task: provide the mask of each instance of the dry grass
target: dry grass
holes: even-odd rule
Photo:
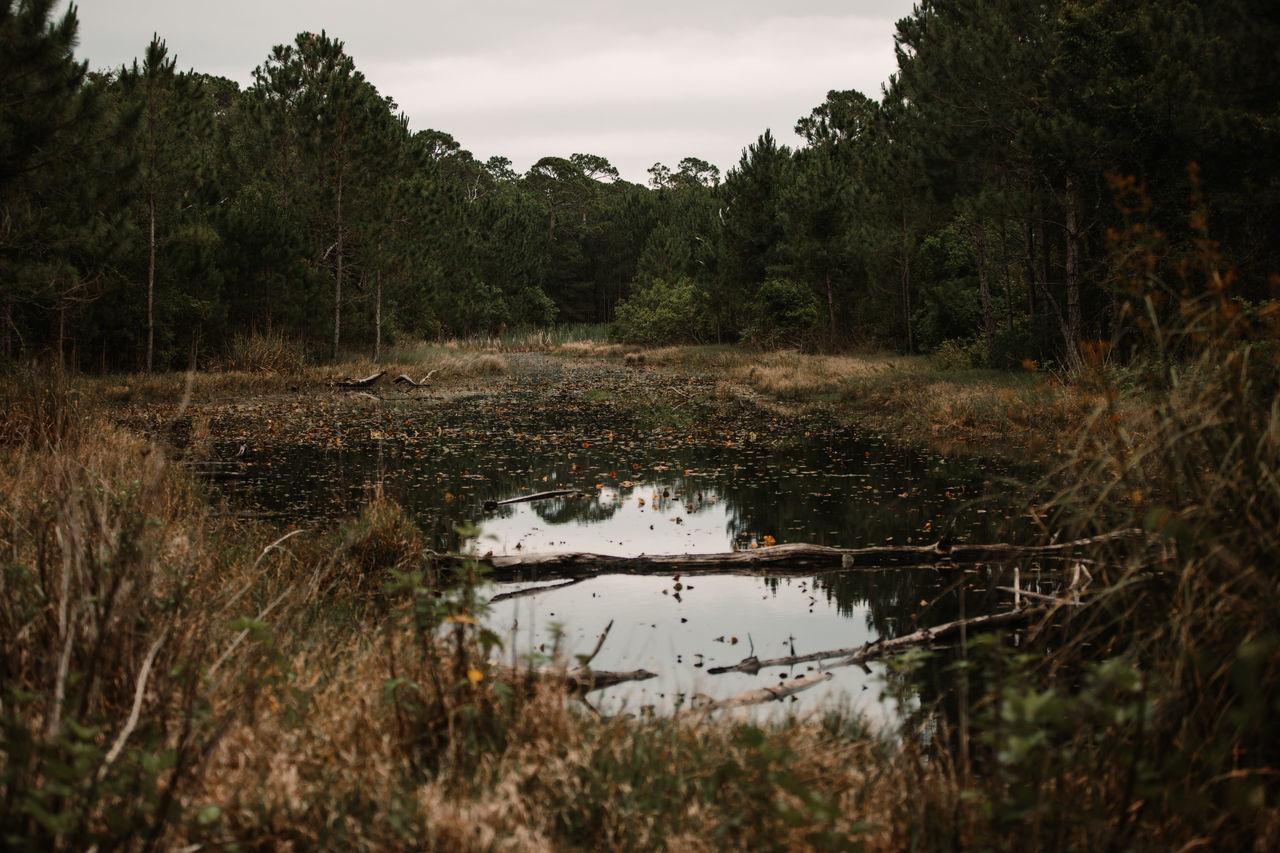
[[[1091,421],[1099,409],[1121,410],[1131,425],[1140,422],[1145,408],[1139,399],[1117,399],[1111,388],[1100,389],[1088,382],[1065,383],[1053,376],[985,370],[939,371],[928,358],[885,354],[857,355],[815,355],[792,350],[763,352],[727,347],[668,347],[638,352],[628,347],[595,354],[624,357],[651,365],[715,371],[736,384],[791,408],[832,407],[861,426],[916,444],[973,452],[1026,456],[1039,453],[1041,460],[1068,450],[1063,439]]]
[[[102,422],[91,410],[72,425],[0,450],[4,565],[0,634],[6,652],[0,665],[0,831],[20,848],[226,844],[262,849],[330,847],[542,850],[597,845],[717,850],[755,848],[763,836],[789,848],[806,846],[815,832],[831,838],[866,834],[857,819],[885,806],[871,794],[867,767],[881,747],[875,739],[845,736],[816,721],[770,731],[701,716],[640,723],[596,720],[546,681],[501,683],[467,586],[450,586],[422,561],[422,537],[398,506],[377,499],[354,521],[323,538],[236,524],[212,512],[191,480],[158,447]]]

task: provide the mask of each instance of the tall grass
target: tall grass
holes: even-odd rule
[[[205,516],[201,499],[183,481],[166,477],[163,455],[149,445],[109,427],[86,423],[71,433],[30,435],[23,445],[4,447],[0,483],[3,565],[0,616],[0,831],[9,849],[107,846],[128,840],[142,847],[156,846],[174,824],[200,822],[183,808],[182,797],[216,742],[225,717],[215,710],[215,696],[229,697],[243,690],[236,682],[207,683],[202,671],[225,642],[223,561],[205,538],[218,535],[216,522],[190,523]],[[248,664],[238,674],[253,674]]]
[[[1111,554],[1108,590],[1078,630],[1076,642],[1110,650],[1140,670],[1151,696],[1152,718],[1142,734],[1159,787],[1135,784],[1135,796],[1166,817],[1171,836],[1204,831],[1228,844],[1280,837],[1277,775],[1280,753],[1280,573],[1280,302],[1249,306],[1232,297],[1234,272],[1210,237],[1202,207],[1193,216],[1194,243],[1180,251],[1136,216],[1147,208],[1138,187],[1127,181],[1115,185],[1133,218],[1125,231],[1115,234],[1117,284],[1127,296],[1126,309],[1140,338],[1152,404],[1143,434],[1126,430],[1113,409],[1101,407],[1094,421],[1114,428],[1085,430],[1076,451],[1076,483],[1093,483],[1094,489],[1070,488],[1059,499],[1063,525],[1073,532],[1118,525],[1142,528],[1153,538],[1149,547]]]
[[[819,721],[770,729],[698,717],[641,722],[597,720],[551,679],[530,676],[519,661],[503,662],[495,634],[484,625],[480,577],[437,571],[407,513],[377,497],[354,519],[327,535],[244,526],[210,507],[197,485],[156,446],[106,423],[99,412],[77,409],[72,397],[28,385],[3,389],[9,400],[32,397],[8,416],[43,426],[0,448],[0,560],[0,836],[6,849],[172,848],[186,846],[497,849],[547,849],[604,844],[710,850],[837,846],[881,832],[863,821],[883,805],[864,766],[879,749],[878,741],[849,738],[842,723]],[[22,413],[50,409],[64,413],[38,420]]]
[[[540,352],[549,351],[568,344],[598,342],[602,343],[608,340],[609,324],[560,324],[550,327],[517,327],[505,328],[497,333],[484,333],[448,340],[444,344],[466,349],[497,352]]]
[[[1273,849],[1280,840],[1280,722],[1280,479],[1280,304],[1246,305],[1230,295],[1234,274],[1209,238],[1202,210],[1195,219],[1196,238],[1186,250],[1172,245],[1137,219],[1115,239],[1115,281],[1130,321],[1133,363],[1121,372],[1103,365],[1110,346],[1085,347],[1094,369],[1077,380],[1101,395],[1058,480],[1064,484],[1049,510],[1053,528],[1074,537],[1121,528],[1140,529],[1144,536],[1112,543],[1092,556],[1093,585],[1087,607],[1059,609],[1026,651],[974,650],[966,669],[986,686],[968,710],[972,764],[960,762],[959,739],[941,741],[942,763],[958,767],[953,779],[933,771],[939,752],[921,757],[920,825],[928,846],[947,850],[972,845],[1001,849]],[[1115,405],[1140,384],[1141,412]],[[1138,189],[1130,183],[1118,184],[1124,201]],[[1146,211],[1139,197],[1130,211]]]

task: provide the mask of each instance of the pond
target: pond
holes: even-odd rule
[[[377,488],[414,515],[435,549],[500,554],[587,552],[617,555],[711,553],[799,542],[845,547],[933,543],[949,528],[957,541],[992,542],[1009,538],[1024,500],[1015,471],[988,461],[914,450],[840,426],[832,418],[787,416],[717,397],[714,378],[655,379],[633,371],[595,367],[587,379],[573,372],[508,378],[499,392],[441,399],[389,395],[380,402],[341,396],[223,412],[214,430],[219,453],[230,458],[243,443],[243,476],[226,481],[226,494],[244,510],[316,527],[356,514]],[[569,587],[501,601],[492,606],[490,624],[509,637],[505,654],[519,659],[531,652],[587,654],[610,621],[614,627],[591,666],[609,670],[648,669],[660,677],[593,694],[593,702],[609,711],[666,711],[705,695],[720,698],[818,671],[818,664],[709,676],[708,668],[736,663],[753,652],[762,659],[858,645],[953,619],[963,606],[971,617],[1008,603],[990,595],[992,570],[900,570],[833,573],[814,578],[601,576]],[[834,669],[836,678],[785,703],[788,708],[808,710],[843,697],[871,715],[893,714],[894,706],[881,702],[880,666]],[[484,503],[550,490],[573,490],[571,495],[484,509]],[[463,541],[454,529],[464,523],[479,531]],[[522,589],[519,585],[497,584],[495,594]]]

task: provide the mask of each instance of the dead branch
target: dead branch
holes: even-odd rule
[[[759,688],[725,700],[712,701],[704,707],[710,710],[748,706],[773,701],[778,701],[827,681],[834,677],[831,672],[812,675],[802,675],[777,685]]]
[[[585,693],[613,686],[621,683],[646,680],[656,677],[656,673],[641,669],[630,671],[613,671],[595,670],[575,667],[561,676],[566,686],[575,691]]]
[[[546,499],[576,495],[581,493],[576,489],[561,489],[542,492],[500,500],[486,500],[483,505],[484,511],[491,511],[500,506]]]
[[[349,377],[345,377],[339,380],[334,380],[329,383],[330,387],[348,389],[360,389],[368,387],[377,382],[377,381],[388,372],[384,369],[363,379],[356,380]]]
[[[743,672],[754,674],[767,667],[792,665],[812,661],[838,659],[834,666],[858,665],[912,648],[930,646],[959,634],[962,628],[972,630],[1029,622],[1048,614],[1049,608],[1035,607],[959,620],[923,629],[900,637],[887,640],[881,639],[858,647],[844,648],[764,660],[751,656],[734,665],[707,669],[708,674],[718,674],[730,672]]]
[[[912,648],[932,646],[959,634],[964,631],[1031,622],[1048,614],[1051,609],[1046,607],[1031,607],[1017,610],[958,620],[918,631],[901,637],[869,643],[853,655],[836,662],[836,666],[858,665]]]
[[[611,619],[599,638],[591,653],[579,661],[582,668],[586,668],[600,651],[615,621]]]
[[[585,693],[617,685],[621,683],[646,680],[657,677],[656,673],[641,669],[630,671],[617,671],[593,670],[586,667],[576,667],[567,670],[562,668],[552,667],[534,670],[508,666],[498,667],[500,677],[507,679],[547,679],[560,684],[568,690],[577,693]]]
[[[438,372],[439,368],[430,371],[420,380],[414,380],[406,374],[401,374],[392,381],[395,383],[402,383],[407,384],[415,388],[425,387],[431,379],[434,374]]]

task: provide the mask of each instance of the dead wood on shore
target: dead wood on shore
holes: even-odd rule
[[[388,372],[385,369],[359,380],[348,377],[334,380],[329,383],[330,387],[342,389],[361,389],[369,387],[375,383]]]

